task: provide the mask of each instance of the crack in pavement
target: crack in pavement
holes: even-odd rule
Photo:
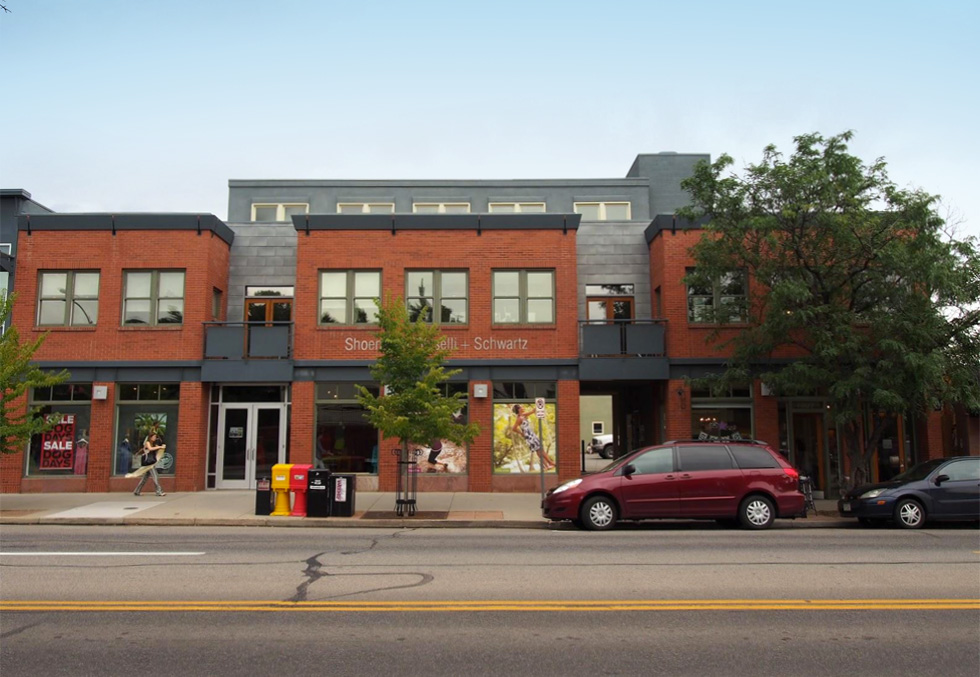
[[[325,565],[320,562],[320,558],[330,553],[322,552],[307,558],[306,567],[302,573],[307,578],[297,586],[295,595],[285,601],[294,602],[308,601],[308,593],[311,585],[322,578],[334,578],[346,576],[371,577],[392,577],[391,573],[384,572],[376,573],[332,573],[324,569]],[[421,572],[399,571],[397,575],[418,576],[419,580],[410,584],[389,585],[346,593],[327,596],[323,599],[335,599],[357,595],[417,587],[426,585],[434,581],[433,575]],[[380,544],[380,538],[372,538],[366,547],[356,550],[341,551],[340,555],[354,555],[372,551]],[[389,535],[388,539],[396,539],[406,531],[415,530],[404,530]]]

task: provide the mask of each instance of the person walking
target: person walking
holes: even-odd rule
[[[133,492],[135,496],[140,496],[143,487],[149,477],[152,477],[154,483],[157,496],[166,496],[165,492],[162,490],[156,470],[156,465],[166,446],[160,439],[159,435],[154,431],[149,434],[144,443],[141,452],[142,455],[140,472],[142,476],[138,484]]]

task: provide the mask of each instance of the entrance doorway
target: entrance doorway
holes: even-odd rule
[[[231,403],[219,405],[218,422],[216,478],[216,489],[255,489],[257,477],[271,477],[272,465],[286,462],[286,405],[279,403],[245,404]]]

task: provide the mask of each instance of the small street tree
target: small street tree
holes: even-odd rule
[[[379,322],[380,355],[371,369],[372,378],[386,389],[384,394],[375,395],[363,386],[359,387],[358,401],[368,410],[367,419],[387,437],[399,439],[403,455],[407,454],[412,444],[426,446],[437,440],[447,440],[456,444],[470,443],[480,431],[476,423],[456,423],[453,417],[464,405],[462,393],[445,394],[443,385],[459,370],[446,371],[443,365],[451,351],[441,346],[443,338],[438,327],[423,321],[425,313],[419,313],[420,319],[414,322],[410,320],[404,301],[397,296],[379,304]]]
[[[711,381],[719,387],[760,378],[779,395],[823,395],[831,406],[850,464],[850,486],[866,482],[871,459],[883,432],[884,418],[866,413],[922,414],[956,402],[974,410],[980,407],[980,257],[975,239],[955,240],[937,211],[937,197],[916,189],[900,189],[889,179],[883,159],[867,164],[848,152],[851,131],[828,138],[813,134],[796,137],[794,153],[787,159],[772,146],[765,148],[761,163],[748,166],[741,175],[728,172],[733,159],[724,154],[713,163],[702,162],[682,185],[692,194],[692,206],[679,214],[689,219],[704,219],[705,234],[692,251],[696,268],[684,281],[698,287],[731,283],[746,294],[720,292],[721,305],[705,308],[703,318],[720,324],[713,337],[733,349],[726,371]],[[723,323],[748,320],[745,328],[722,338]]]
[[[16,326],[10,325],[0,336],[0,453],[9,454],[23,450],[31,436],[52,429],[61,417],[54,415],[43,417],[36,415],[36,409],[28,412],[18,400],[29,388],[48,387],[64,382],[70,375],[65,371],[55,374],[41,370],[32,360],[34,354],[44,341],[44,334],[30,343],[22,344]],[[4,326],[11,313],[15,294],[5,297],[0,294],[0,329]]]

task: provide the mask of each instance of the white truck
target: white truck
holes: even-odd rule
[[[611,459],[614,452],[614,443],[612,434],[604,434],[602,435],[597,435],[593,437],[590,445],[592,453],[596,453],[605,459]]]

